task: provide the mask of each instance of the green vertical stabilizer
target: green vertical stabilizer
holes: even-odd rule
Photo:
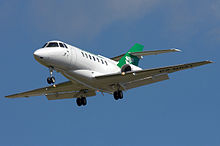
[[[129,52],[142,52],[144,47],[143,45],[139,44],[135,44],[124,56],[120,59],[117,65],[118,66],[121,68],[123,65],[128,64],[134,64],[132,65],[138,66],[138,64],[140,59],[136,56],[130,55]]]

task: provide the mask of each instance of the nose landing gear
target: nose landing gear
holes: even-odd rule
[[[55,82],[55,78],[53,77],[48,77],[47,80],[48,84],[54,84]]]
[[[54,84],[55,82],[55,77],[53,77],[53,67],[50,67],[49,69],[50,75],[51,76],[47,78],[47,83],[50,84]]]

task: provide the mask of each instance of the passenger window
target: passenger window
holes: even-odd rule
[[[64,48],[64,45],[61,43],[59,43],[60,47]]]
[[[94,55],[93,57],[94,61],[96,61]]]
[[[87,59],[88,57],[87,53],[86,52],[85,55]]]
[[[96,58],[98,62],[100,62],[99,59],[100,58]]]
[[[50,43],[46,46],[49,47],[59,47],[58,44],[59,43],[53,42]]]
[[[89,54],[89,58],[92,59],[90,55]]]
[[[101,59],[102,64],[104,64],[104,61]]]
[[[107,61],[105,61],[106,65],[108,65]]]
[[[68,48],[66,44],[64,44],[65,48]]]
[[[82,52],[81,52],[83,57],[84,57],[84,53]]]

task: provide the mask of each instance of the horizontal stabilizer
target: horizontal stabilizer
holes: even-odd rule
[[[134,52],[127,52],[131,55],[136,56],[140,58],[143,56],[152,55],[156,55],[164,53],[176,52],[180,52],[182,51],[176,48],[172,48],[172,49],[159,50],[149,51]],[[119,61],[125,54],[121,54],[121,55],[111,58],[111,59],[115,61]]]
[[[142,56],[152,55],[156,55],[164,53],[175,52],[180,52],[181,50],[174,48],[172,49],[162,50],[148,51],[136,52],[132,52],[128,53],[134,56],[136,56],[140,58]]]

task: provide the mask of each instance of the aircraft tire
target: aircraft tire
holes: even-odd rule
[[[47,83],[49,84],[53,83],[51,81],[51,78],[49,76],[47,79]]]
[[[118,91],[118,97],[119,99],[123,99],[123,92],[122,91]]]
[[[51,83],[55,83],[56,79],[55,81],[55,77],[51,77],[51,79],[50,77]]]
[[[80,106],[82,105],[82,101],[81,98],[77,98],[76,101],[77,105]]]
[[[83,106],[87,105],[87,101],[86,97],[82,97],[81,100]]]
[[[118,94],[119,96],[118,91],[115,91],[113,97],[114,95],[114,99],[116,100],[120,99],[119,98]]]
[[[48,77],[47,80],[48,84],[56,83],[55,82],[55,77]]]

